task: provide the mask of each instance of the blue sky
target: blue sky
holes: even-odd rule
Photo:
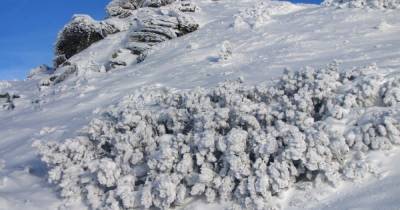
[[[110,0],[1,0],[0,11],[0,80],[24,79],[29,69],[42,64],[46,64],[51,65],[53,54],[53,46],[58,32],[71,18],[73,14],[88,14],[97,19],[102,19],[105,15],[104,9],[106,5]],[[318,3],[318,0],[293,0],[310,3]]]

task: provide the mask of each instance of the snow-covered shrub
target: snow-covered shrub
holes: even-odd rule
[[[322,4],[326,6],[333,6],[341,8],[349,7],[350,8],[366,8],[387,9],[399,9],[400,7],[400,0],[325,0]]]
[[[7,92],[5,93],[0,93],[0,105],[3,110],[13,110],[15,107],[14,100],[20,98],[20,96],[18,95],[12,94]]]
[[[233,51],[233,49],[231,43],[228,41],[224,41],[222,44],[219,54],[218,59],[220,61],[224,61],[228,60],[232,57]]]
[[[397,77],[385,83],[386,84],[382,86],[380,91],[382,99],[383,104],[387,106],[395,106],[399,104],[400,102],[400,77]]]
[[[78,68],[75,64],[71,64],[67,63],[69,64],[64,64],[64,66],[59,67],[54,73],[49,76],[44,78],[39,81],[39,87],[44,87],[57,84],[65,80],[71,75],[76,73],[78,69]]]
[[[396,145],[400,144],[400,121],[395,111],[390,109],[385,111],[378,111],[370,113],[365,114],[365,116],[361,117],[359,121],[356,122],[356,126],[346,134],[346,142],[352,149],[357,150],[365,151],[370,149],[374,150],[383,149],[390,149],[392,145]]]
[[[98,41],[102,39],[109,34],[115,33],[119,30],[106,22],[100,22],[93,20],[90,16],[86,15],[75,15],[72,20],[62,30],[59,34],[56,42],[55,49],[55,53],[56,57],[54,61],[54,66],[57,67],[64,63],[68,59],[74,55],[80,52],[88,47],[93,43]]]
[[[380,92],[375,89],[374,76],[368,74],[371,67],[363,68],[348,72],[340,72],[335,63],[322,69],[293,72],[286,71],[284,75],[272,85],[246,86],[241,80],[226,82],[210,89],[199,88],[189,91],[152,90],[126,97],[122,102],[107,109],[101,117],[92,121],[84,130],[82,135],[62,143],[48,142],[34,144],[50,168],[49,179],[60,187],[62,196],[71,199],[81,199],[92,208],[137,209],[157,208],[166,209],[183,204],[191,197],[204,197],[208,202],[233,200],[241,209],[265,209],[272,197],[281,193],[297,182],[306,181],[324,181],[334,185],[342,179],[357,179],[370,170],[360,159],[355,162],[351,159],[353,154],[374,149],[386,149],[388,145],[397,144],[400,139],[398,113],[394,111],[375,112],[368,117],[356,115],[355,110],[379,105]],[[350,112],[356,120],[354,124],[346,119]],[[347,129],[339,129],[331,125],[333,121]],[[366,86],[359,85],[360,81],[367,82]]]
[[[120,67],[128,66],[135,62],[137,62],[137,57],[139,56],[135,56],[131,51],[132,50],[124,49],[119,49],[119,50],[115,52],[112,56],[111,60],[106,64],[106,69],[107,71]]]

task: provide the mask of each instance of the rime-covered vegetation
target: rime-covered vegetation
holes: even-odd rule
[[[83,131],[82,135],[62,143],[50,142],[39,142],[35,143],[43,160],[49,167],[49,180],[59,186],[63,198],[82,200],[93,209],[143,209],[152,208],[167,209],[184,204],[191,198],[205,198],[208,202],[223,201],[233,201],[234,205],[243,209],[265,209],[271,207],[269,201],[298,182],[322,181],[334,185],[343,179],[355,179],[369,172],[368,164],[363,162],[360,154],[373,150],[384,150],[400,143],[400,125],[397,105],[400,99],[399,78],[385,79],[375,65],[344,72],[339,71],[335,63],[322,69],[312,69],[296,72],[286,71],[280,79],[272,84],[256,86],[248,86],[241,80],[226,82],[209,89],[198,88],[190,91],[179,91],[154,89],[128,96],[118,104],[107,109],[101,117],[92,121]]]

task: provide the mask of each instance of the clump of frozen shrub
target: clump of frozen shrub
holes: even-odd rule
[[[224,41],[221,46],[221,47],[218,58],[219,61],[225,61],[231,59],[231,58],[233,54],[233,48],[230,42],[228,41]]]
[[[385,84],[381,89],[380,91],[382,99],[383,104],[387,106],[395,106],[399,104],[400,102],[400,77],[395,77],[395,78],[385,83]]]
[[[15,107],[15,100],[20,98],[20,96],[18,95],[6,92],[7,93],[0,93],[0,107],[4,110],[13,110]]]
[[[322,69],[311,69],[295,72],[286,71],[284,75],[272,85],[256,86],[245,85],[241,80],[222,83],[217,87],[209,89],[198,88],[190,91],[153,90],[127,97],[118,104],[111,107],[99,118],[92,121],[84,130],[82,135],[62,143],[48,142],[36,144],[43,161],[49,165],[49,180],[59,186],[63,197],[71,199],[81,199],[94,209],[143,209],[152,208],[167,209],[184,204],[191,198],[205,198],[208,202],[221,201],[233,201],[242,209],[265,209],[272,197],[281,193],[297,182],[321,180],[334,185],[341,179],[354,179],[368,173],[368,166],[360,160],[352,161],[353,153],[365,152],[371,149],[387,149],[389,145],[399,144],[400,128],[398,113],[390,107],[380,107],[386,111],[360,114],[354,110],[364,110],[370,107],[381,106],[384,88],[392,86],[377,80],[378,76],[369,73],[374,66],[341,73],[335,63]],[[341,124],[345,129],[339,129],[331,124]],[[348,121],[348,116],[356,120]]]
[[[367,114],[360,119],[356,123],[357,126],[348,132],[346,136],[346,142],[352,149],[357,150],[366,151],[370,149],[374,150],[385,149],[390,149],[394,145],[400,144],[400,127],[397,114],[392,110],[390,109],[385,111],[378,111]]]

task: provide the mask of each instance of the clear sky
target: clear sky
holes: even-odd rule
[[[88,14],[97,19],[103,19],[105,15],[104,9],[106,5],[110,0],[1,0],[0,7],[0,80],[24,79],[28,71],[32,68],[41,64],[46,64],[51,65],[53,54],[53,46],[58,32],[71,18],[73,14]],[[292,0],[296,2],[319,3],[319,0]]]

